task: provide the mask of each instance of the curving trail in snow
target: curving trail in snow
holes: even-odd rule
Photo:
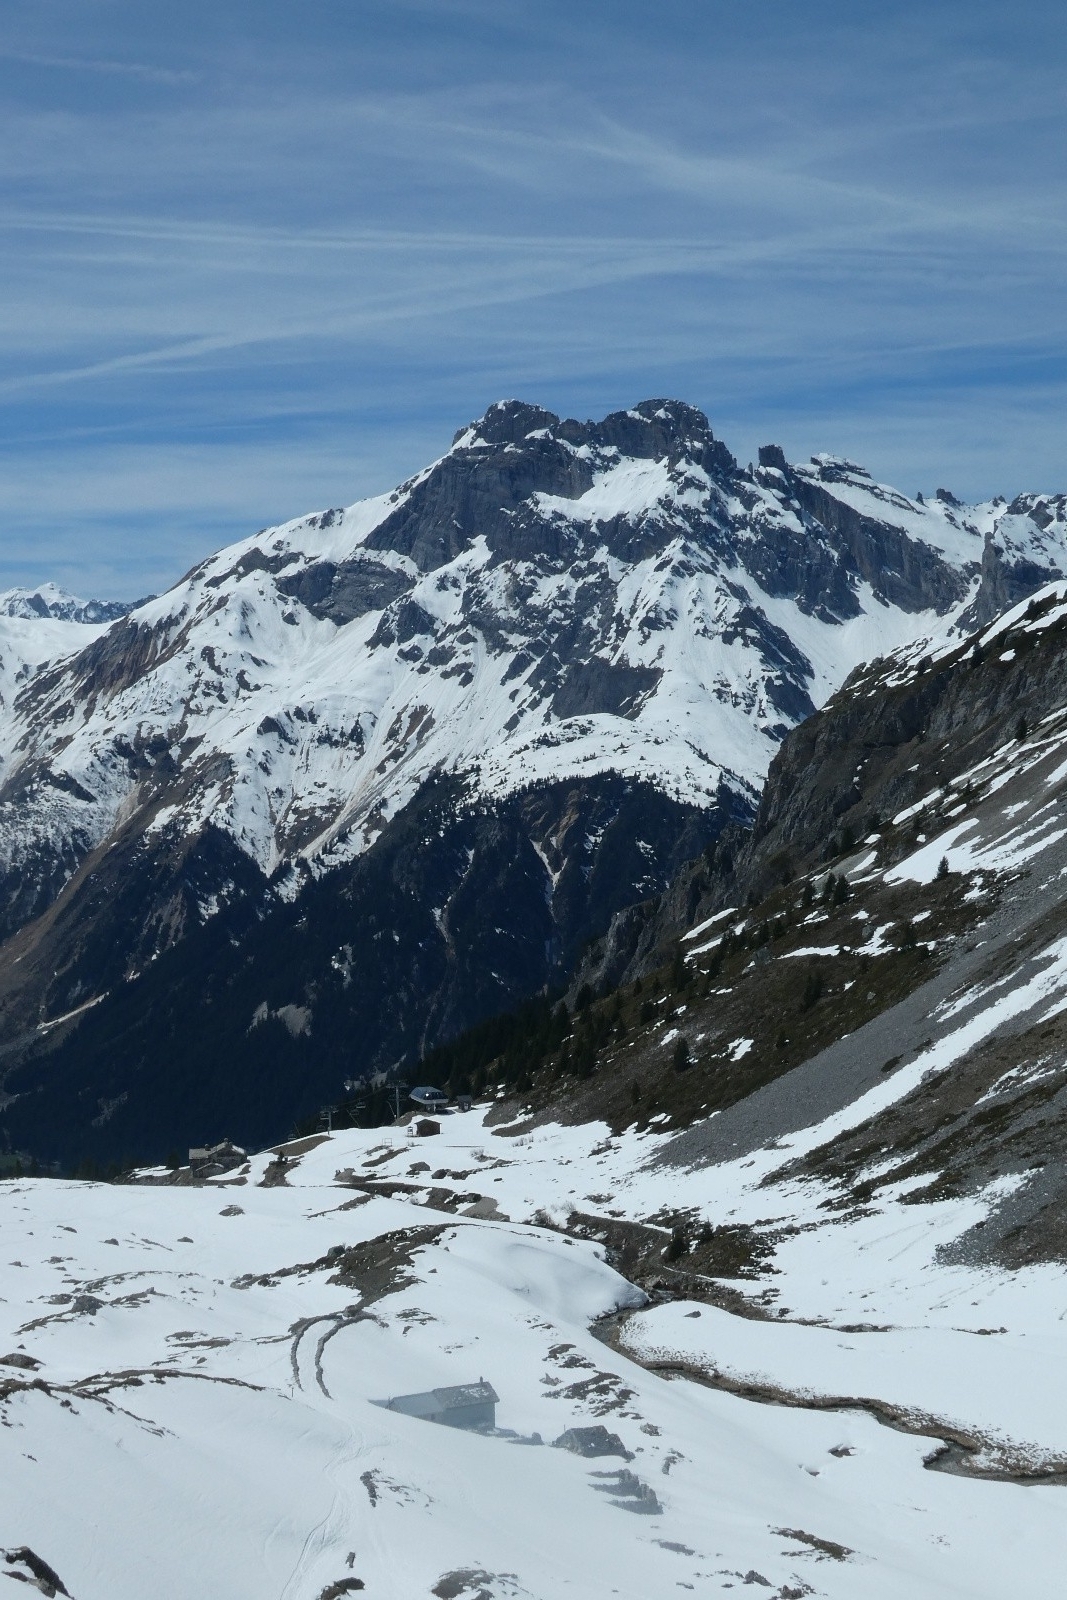
[[[443,1581],[460,1595],[641,1598],[680,1586],[715,1595],[743,1583],[848,1600],[1008,1599],[1020,1583],[1054,1588],[1063,1554],[1063,1489],[929,1473],[923,1463],[939,1440],[891,1429],[862,1410],[828,1412],[823,1402],[853,1397],[980,1438],[991,1471],[1063,1455],[1067,1416],[1057,1397],[1065,1297],[1058,1268],[1007,1274],[944,1264],[938,1249],[974,1221],[981,1199],[912,1207],[888,1196],[876,1213],[848,1219],[823,1208],[824,1186],[733,1164],[681,1170],[657,1161],[672,1136],[553,1126],[503,1135],[474,1114],[444,1118],[434,1157],[497,1201],[492,1221],[426,1210],[429,1176],[408,1173],[413,1154],[403,1128],[335,1134],[291,1163],[287,1186],[260,1187],[269,1152],[225,1184],[117,1187],[43,1181],[4,1183],[0,1356],[37,1365],[0,1365],[0,1547],[29,1547],[61,1573],[74,1598],[185,1600],[205,1570],[232,1600],[315,1600],[334,1583],[357,1578],[371,1597],[426,1596]],[[737,1317],[704,1300],[648,1306],[605,1264],[596,1245],[521,1219],[597,1207],[633,1220],[692,1205],[714,1221],[790,1217],[767,1278],[750,1286],[755,1311],[767,1286],[777,1294],[758,1320]],[[474,1436],[382,1409],[389,1396],[483,1376],[498,1389],[497,1437]],[[584,1460],[550,1444],[568,1428],[596,1424],[619,1436],[636,1489],[617,1493],[619,1458]],[[406,1176],[407,1199],[370,1198],[351,1208],[344,1169]],[[720,1375],[715,1388],[646,1370],[654,1362]],[[629,1304],[614,1349],[593,1335],[596,1320]],[[744,1385],[787,1398],[787,1407],[745,1399]],[[402,1252],[374,1250],[382,1236],[408,1241]]]

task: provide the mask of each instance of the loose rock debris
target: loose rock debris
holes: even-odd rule
[[[26,1545],[2,1552],[9,1569],[3,1575],[30,1585],[47,1597],[63,1596],[71,1600],[70,1592],[51,1566]]]

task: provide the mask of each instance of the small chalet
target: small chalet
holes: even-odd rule
[[[409,1098],[422,1110],[428,1112],[440,1112],[448,1106],[448,1095],[439,1089],[429,1086],[417,1086],[410,1091]]]
[[[499,1398],[492,1385],[481,1378],[477,1383],[433,1389],[427,1392],[395,1397],[381,1403],[386,1408],[411,1416],[456,1428],[476,1430],[495,1428],[495,1408]]]
[[[243,1163],[247,1158],[247,1152],[234,1144],[227,1138],[214,1145],[207,1147],[194,1147],[189,1149],[189,1165],[193,1172],[202,1176],[213,1176],[226,1171]]]

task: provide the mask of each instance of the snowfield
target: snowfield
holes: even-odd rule
[[[637,1597],[749,1587],[779,1596],[997,1598],[1055,1591],[1066,1550],[1063,1486],[1067,1407],[1060,1375],[1067,1283],[1061,1268],[1035,1267],[1011,1274],[944,1265],[937,1252],[980,1216],[985,1199],[907,1206],[894,1194],[859,1219],[826,1210],[824,1184],[775,1177],[773,1152],[700,1170],[663,1165],[672,1135],[552,1125],[521,1133],[485,1125],[485,1109],[443,1118],[440,1136],[416,1140],[403,1128],[343,1132],[295,1147],[285,1183],[262,1187],[272,1153],[199,1188],[12,1181],[0,1187],[4,1263],[0,1275],[0,1447],[3,1451],[0,1574],[33,1576],[20,1550],[49,1565],[74,1600],[182,1599],[205,1588],[234,1600],[317,1600],[363,1589],[369,1597]],[[692,1207],[711,1222],[779,1223],[772,1291],[752,1283],[747,1317],[683,1300],[651,1305],[604,1261],[600,1247],[551,1228],[573,1212],[648,1220],[667,1207]],[[500,1395],[495,1435],[465,1433],[388,1411],[382,1400],[485,1377]],[[627,1453],[588,1459],[551,1445],[567,1428],[602,1425]],[[954,1466],[962,1437],[970,1449],[968,1476],[928,1465]],[[1048,1483],[1008,1481],[1042,1469],[1062,1475]]]

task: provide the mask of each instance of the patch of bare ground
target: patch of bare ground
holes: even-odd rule
[[[283,1278],[332,1269],[335,1274],[329,1281],[358,1291],[365,1307],[416,1282],[418,1278],[412,1269],[416,1252],[437,1242],[444,1230],[443,1224],[396,1229],[354,1246],[336,1245],[314,1261],[293,1264],[260,1274],[243,1274],[232,1282],[234,1288],[272,1287]]]
[[[513,1573],[491,1573],[480,1567],[453,1569],[442,1575],[430,1592],[438,1600],[516,1600],[529,1594]]]
[[[746,1225],[715,1226],[696,1222],[691,1212],[666,1212],[647,1222],[635,1222],[574,1211],[568,1218],[565,1231],[573,1237],[595,1240],[604,1246],[606,1262],[653,1300],[686,1299],[715,1305],[739,1315],[758,1318],[769,1315],[757,1298],[721,1280],[760,1281],[765,1273],[775,1272],[772,1263],[775,1245],[788,1229],[764,1234]],[[552,1223],[541,1214],[534,1220],[551,1227]]]
[[[777,1528],[772,1530],[781,1537],[789,1539],[803,1547],[799,1550],[792,1550],[786,1553],[791,1555],[814,1554],[817,1559],[832,1559],[838,1561],[846,1561],[855,1553],[852,1549],[837,1542],[809,1533],[801,1529]]]
[[[800,883],[785,884],[726,926],[735,929],[712,949],[692,955],[686,942],[655,972],[575,1011],[570,1037],[521,1087],[522,1105],[513,1097],[499,1103],[487,1120],[513,1136],[550,1119],[573,1124],[603,1118],[615,1131],[659,1117],[663,1126],[680,1127],[736,1104],[890,1008],[928,980],[995,902],[993,887],[982,898],[965,901],[953,875],[926,886],[871,884],[811,900]],[[884,931],[876,952],[866,948],[876,927]]]
[[[70,1592],[51,1565],[27,1545],[1,1551],[5,1565],[4,1576],[28,1584],[46,1597],[64,1596],[72,1600]]]
[[[912,1092],[868,1122],[806,1155],[792,1170],[823,1179],[839,1187],[835,1205],[843,1209],[870,1203],[885,1186],[913,1182],[902,1203],[929,1203],[972,1194],[1001,1178],[1023,1180],[965,1237],[965,1244],[945,1248],[946,1259],[984,1260],[1015,1268],[1035,1263],[1067,1260],[1067,1179],[1063,1154],[1067,1148],[1067,1015],[1062,1014],[1024,1029],[994,1036],[954,1064],[951,1071],[932,1074]]]
[[[543,1379],[548,1399],[564,1399],[583,1405],[594,1417],[616,1412],[625,1415],[637,1415],[626,1409],[635,1394],[617,1374],[598,1369],[569,1343],[562,1343],[553,1347],[548,1354],[548,1361],[560,1372],[584,1374],[566,1382],[562,1382],[557,1375],[549,1374]]]
[[[354,1246],[347,1247],[335,1263],[337,1270],[331,1281],[359,1292],[363,1305],[368,1305],[410,1286],[418,1281],[413,1266],[416,1253],[438,1242],[445,1230],[444,1225],[426,1225],[394,1230]]]

